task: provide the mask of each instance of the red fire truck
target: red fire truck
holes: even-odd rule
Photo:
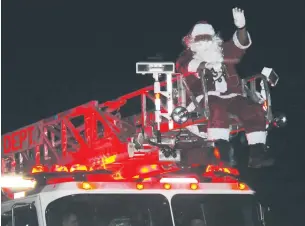
[[[203,86],[204,106],[198,106],[182,75],[175,73],[173,62],[139,62],[136,66],[137,73],[145,75],[153,75],[154,85],[136,91],[104,103],[93,101],[58,114],[2,136],[2,177],[1,182],[2,198],[7,200],[2,203],[2,225],[27,225],[34,226],[65,224],[72,217],[77,224],[87,223],[99,225],[131,225],[135,224],[158,225],[179,225],[190,224],[213,225],[264,225],[264,212],[260,204],[255,200],[254,191],[246,184],[240,181],[238,177],[239,173],[237,169],[210,164],[203,154],[199,162],[193,162],[189,168],[181,170],[182,153],[195,148],[198,143],[202,146],[209,144],[205,133],[196,134],[192,128],[196,126],[207,126],[209,114],[204,81]],[[267,127],[284,125],[286,121],[284,115],[274,116],[271,111],[271,100],[268,85],[275,86],[278,80],[277,74],[271,69],[268,74],[260,74],[244,80],[245,95],[261,104],[266,113]],[[233,135],[243,130],[242,124],[232,115],[231,131]],[[127,111],[139,107],[141,113],[131,116],[123,115]],[[196,107],[189,111],[188,100]]]

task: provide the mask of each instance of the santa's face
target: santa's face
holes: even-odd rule
[[[199,59],[206,62],[223,62],[223,55],[222,46],[223,40],[217,35],[212,36],[208,35],[199,35],[201,36],[196,36],[194,40],[190,45],[190,49],[194,52],[194,58]]]

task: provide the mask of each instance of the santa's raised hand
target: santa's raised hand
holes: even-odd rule
[[[234,23],[237,28],[241,28],[245,27],[246,23],[246,20],[244,15],[244,11],[241,9],[236,7],[232,9],[233,19],[234,17]]]

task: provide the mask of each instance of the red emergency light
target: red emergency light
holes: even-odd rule
[[[38,165],[33,167],[31,171],[33,173],[31,174],[50,173],[55,172],[59,173],[61,172],[65,173],[84,172],[94,172],[94,169],[90,166],[85,165],[81,164],[75,164],[69,167],[67,166],[57,165],[57,164],[52,166],[50,171],[47,167],[46,167],[42,165]],[[236,177],[240,175],[238,170],[236,168],[228,167],[223,167],[215,165],[208,165],[203,173],[204,178],[205,177],[212,177],[216,175],[218,174],[216,173],[221,173],[225,175],[231,175]],[[136,167],[138,172],[129,172],[134,174],[132,178],[139,178],[139,176],[143,174],[147,175],[151,172],[158,171],[159,167],[158,166],[154,164],[155,165],[145,165],[141,167]],[[178,178],[174,179],[173,178],[170,180],[179,180],[179,181],[183,180],[182,178]],[[188,180],[192,180],[189,177]],[[164,177],[163,180],[165,179]]]
[[[223,167],[215,165],[208,165],[207,167],[204,175],[206,176],[213,175],[216,173],[222,173],[235,176],[239,176],[240,174],[238,170],[238,169],[230,167]]]

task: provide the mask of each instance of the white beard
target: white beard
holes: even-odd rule
[[[212,69],[217,73],[213,79],[214,79],[215,83],[215,91],[221,93],[225,93],[227,90],[227,84],[225,80],[226,79],[221,79],[221,81],[216,80],[223,74],[222,69],[222,64],[224,60],[223,53],[222,45],[223,41],[220,37],[215,35],[212,39],[211,41],[203,41],[192,43],[190,44],[190,48],[193,52],[194,54],[193,58],[198,60],[201,62],[206,62],[207,64],[205,65],[207,69]]]
[[[190,44],[190,48],[194,53],[194,59],[196,59],[209,63],[222,63],[224,59],[223,58],[223,52],[222,45],[223,41],[220,37],[215,35],[212,39],[211,41],[203,41],[192,43]]]

